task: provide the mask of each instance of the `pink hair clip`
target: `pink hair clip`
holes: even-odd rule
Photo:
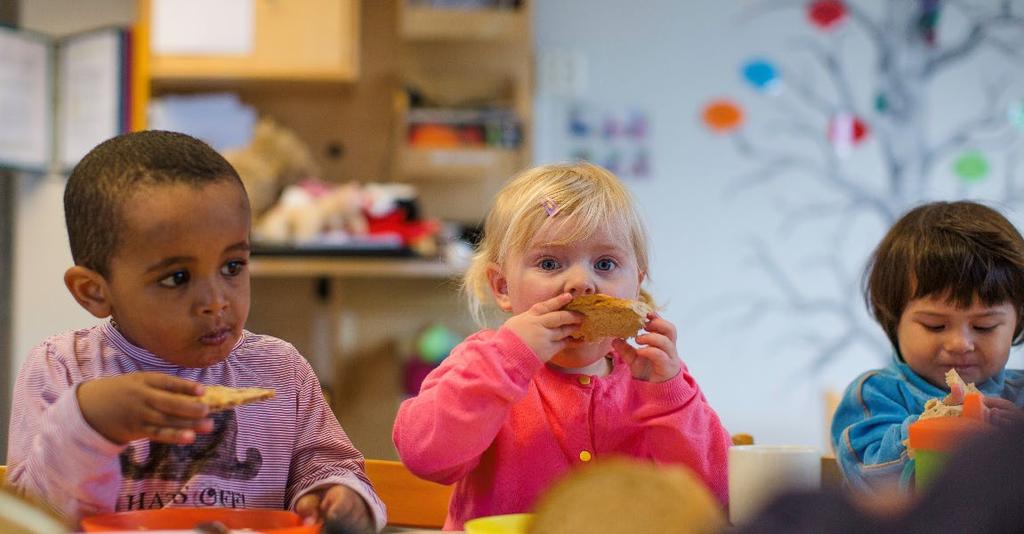
[[[554,201],[549,198],[545,198],[541,203],[541,205],[544,209],[549,217],[554,216],[558,210],[558,206]]]

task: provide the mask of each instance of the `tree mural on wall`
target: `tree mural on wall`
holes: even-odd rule
[[[738,154],[752,163],[750,172],[736,178],[735,191],[748,191],[781,180],[812,182],[819,194],[808,194],[798,202],[781,206],[784,228],[868,216],[885,229],[913,205],[942,196],[975,197],[978,184],[1001,182],[999,190],[986,189],[987,198],[1006,205],[1024,202],[1024,187],[1017,183],[1024,107],[1020,94],[1010,94],[1010,81],[1024,65],[1024,3],[1007,0],[867,0],[860,2],[833,0],[768,1],[752,5],[745,14],[751,22],[783,12],[800,17],[813,29],[786,58],[804,67],[757,56],[740,65],[741,79],[762,98],[749,110],[726,98],[711,101],[700,111],[706,127],[731,139]],[[754,321],[769,314],[827,317],[840,327],[826,337],[801,336],[802,341],[813,348],[812,371],[830,362],[858,344],[881,356],[890,353],[887,341],[865,317],[860,282],[865,257],[844,258],[835,247],[855,225],[839,223],[832,242],[821,242],[819,263],[830,269],[835,288],[827,293],[809,294],[800,281],[800,269],[787,264],[767,243],[770,236],[758,236],[754,242],[754,262],[774,286],[773,294],[745,299],[742,320]],[[928,126],[936,110],[929,108],[929,92],[946,71],[970,61],[984,50],[995,50],[1005,63],[1005,75],[980,81],[981,102],[962,101],[962,105],[981,108],[950,131],[939,134]],[[845,42],[855,30],[871,44],[871,79],[851,77]],[[872,149],[881,179],[867,179],[850,164],[853,155]],[[757,136],[750,130],[748,116],[768,117],[768,131]],[[936,195],[936,180],[953,178],[957,184],[945,195]],[[958,27],[960,31],[944,34],[946,27]]]

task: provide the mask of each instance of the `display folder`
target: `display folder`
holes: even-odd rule
[[[0,27],[0,97],[0,167],[38,172],[67,172],[94,146],[107,139],[130,130],[132,48],[130,30],[122,28],[105,28],[56,39],[30,31]]]

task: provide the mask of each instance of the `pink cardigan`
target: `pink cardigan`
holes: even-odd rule
[[[445,527],[460,530],[466,520],[482,516],[529,511],[540,494],[558,477],[589,460],[619,455],[687,465],[700,477],[723,504],[727,501],[727,450],[731,439],[684,365],[678,376],[661,384],[633,380],[627,365],[614,353],[612,372],[603,377],[559,373],[545,366],[515,334],[504,328],[480,331],[461,343],[425,380],[418,396],[401,403],[392,435],[403,463],[418,476],[445,484],[456,483]]]

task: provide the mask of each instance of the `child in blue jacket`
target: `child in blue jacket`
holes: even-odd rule
[[[1024,302],[1024,238],[1005,217],[993,209],[973,202],[934,202],[913,209],[896,222],[875,250],[866,273],[865,300],[896,351],[889,366],[861,374],[847,389],[835,413],[831,431],[837,459],[849,485],[860,490],[875,491],[909,486],[913,471],[905,443],[909,425],[917,420],[927,400],[949,395],[944,374],[954,368],[966,383],[976,383],[991,411],[992,421],[998,424],[1024,418],[1024,371],[1005,369],[1011,346],[1023,341],[1021,313]]]

